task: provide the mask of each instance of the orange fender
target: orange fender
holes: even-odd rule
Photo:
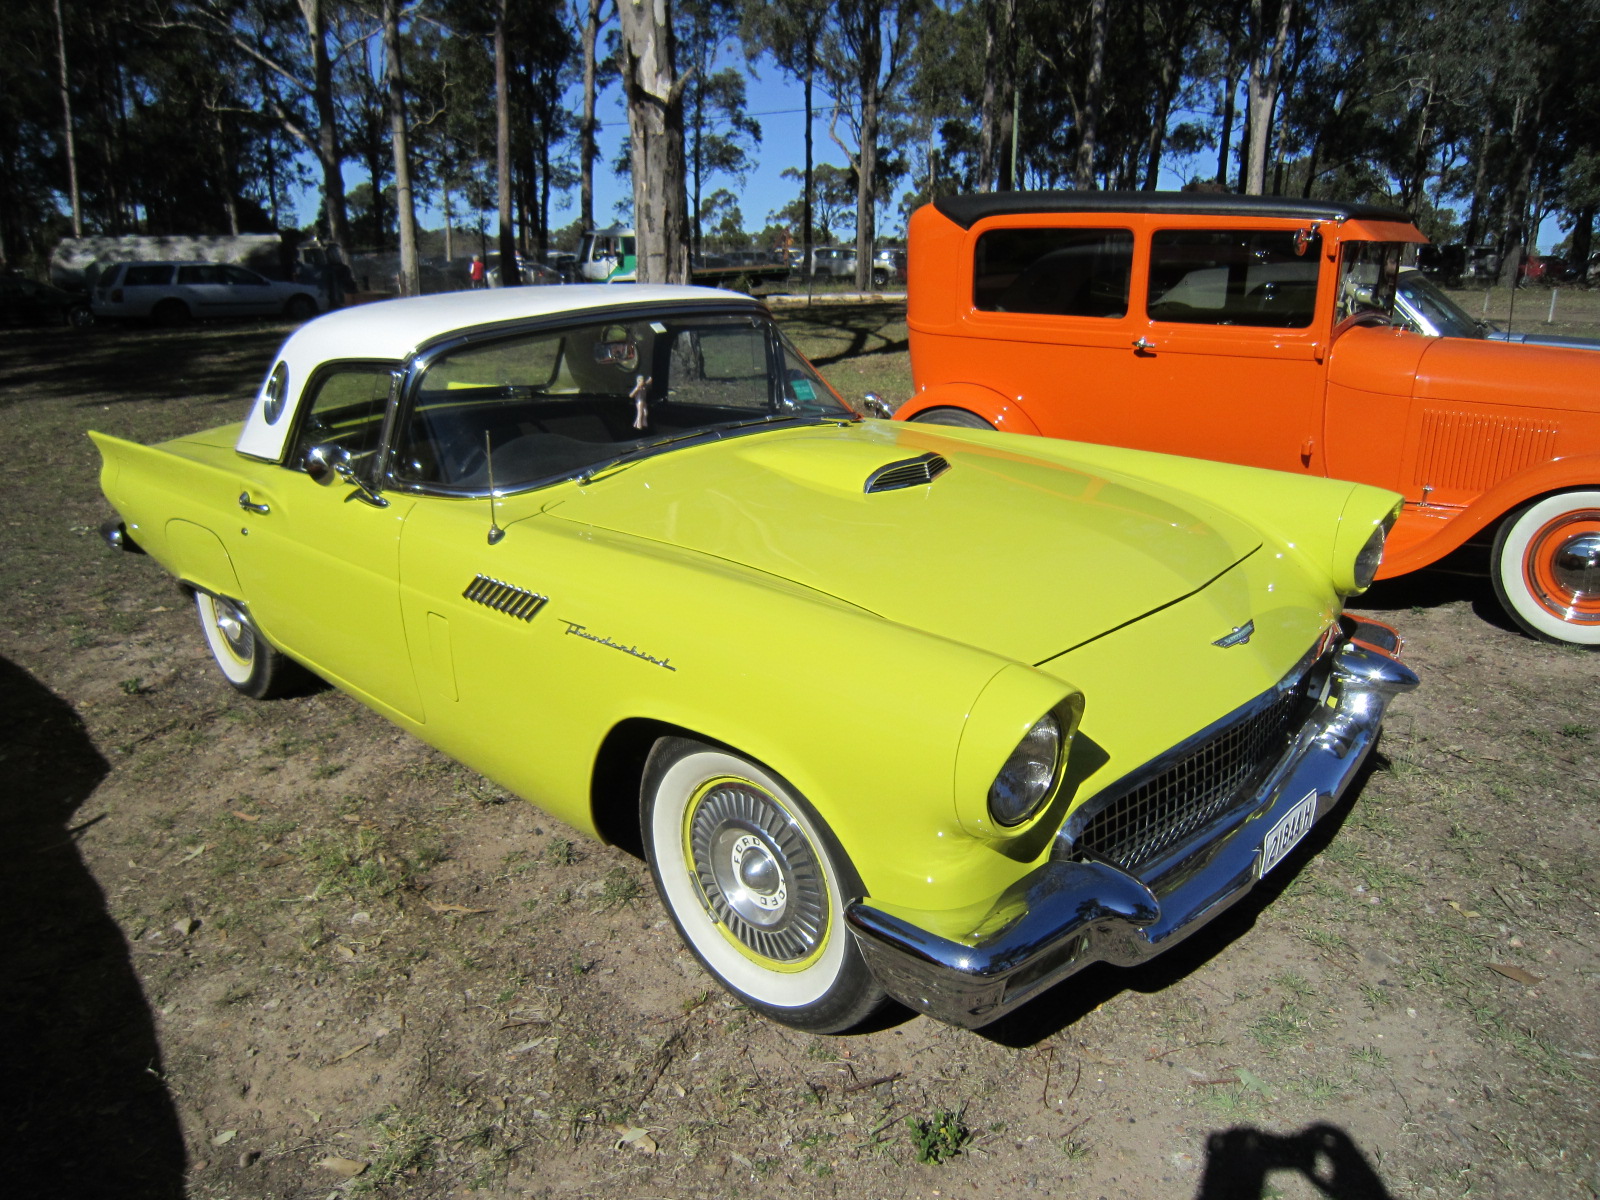
[[[1040,436],[1041,431],[1013,400],[986,386],[970,383],[943,383],[925,389],[901,405],[895,413],[895,420],[910,420],[920,413],[934,408],[949,407],[962,409],[976,414],[1001,431]]]
[[[1502,481],[1459,511],[1438,506],[1422,507],[1408,503],[1391,540],[1390,547],[1378,575],[1382,578],[1397,576],[1430,565],[1456,549],[1518,507],[1538,497],[1563,490],[1600,487],[1600,452],[1552,460],[1518,473]]]

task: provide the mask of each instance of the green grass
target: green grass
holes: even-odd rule
[[[973,1136],[965,1123],[963,1111],[940,1110],[923,1119],[908,1115],[905,1122],[910,1134],[917,1163],[940,1166],[965,1151]]]

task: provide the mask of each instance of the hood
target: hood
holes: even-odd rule
[[[554,517],[692,549],[809,587],[897,622],[1034,664],[1193,593],[1253,552],[1263,540],[1252,526],[1186,493],[1055,465],[1012,450],[947,438],[925,426],[868,422],[845,426],[773,429],[656,455],[577,489],[546,511]],[[934,453],[950,464],[931,480],[869,493],[863,489],[883,468]],[[879,476],[890,486],[905,482],[902,471]]]
[[[1432,339],[1417,369],[1415,397],[1422,400],[1443,400],[1537,410],[1594,413],[1596,385],[1600,383],[1600,359],[1590,350],[1533,342],[1455,338]]]

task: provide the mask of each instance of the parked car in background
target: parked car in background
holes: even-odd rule
[[[1459,337],[1588,350],[1600,350],[1600,339],[1505,330],[1486,318],[1474,317],[1420,271],[1413,268],[1401,268],[1398,275],[1393,316],[1396,321],[1411,331],[1430,337]]]
[[[271,280],[246,268],[230,264],[191,262],[131,262],[113,264],[97,276],[91,292],[94,315],[105,319],[148,319],[162,325],[178,325],[197,318],[229,318],[278,316],[295,321],[304,321],[324,310],[325,295],[311,284]]]
[[[838,247],[813,247],[810,253],[810,262],[801,266],[799,273],[802,278],[808,277],[816,279],[853,279],[856,271],[856,254],[854,248]]]
[[[1403,252],[1426,241],[1406,214],[1370,205],[1198,193],[1018,192],[942,198],[912,216],[908,315],[915,394],[895,413],[899,419],[1000,429],[1171,452],[1390,487],[1406,497],[1382,572],[1390,576],[1427,567],[1472,540],[1489,546],[1493,584],[1507,612],[1533,637],[1600,647],[1600,358],[1583,350],[1479,338],[1418,336],[1396,318]]]
[[[539,261],[520,261],[518,269],[518,286],[541,286],[563,283],[560,273],[555,268]],[[502,275],[501,256],[497,253],[491,253],[484,256],[486,287],[499,288],[506,285]]]
[[[643,848],[668,915],[708,972],[752,1009],[806,1030],[841,1031],[867,1018],[886,996],[959,1026],[986,1024],[1094,961],[1133,965],[1180,941],[1274,870],[1359,773],[1390,699],[1416,685],[1390,628],[1341,615],[1342,602],[1372,582],[1399,496],[1367,486],[1013,435],[863,420],[796,352],[758,301],[714,288],[579,286],[478,291],[360,305],[307,324],[284,343],[242,422],[148,448],[98,433],[113,545],[144,550],[192,592],[202,635],[226,681],[253,698],[284,689],[298,663],[578,829]],[[889,703],[894,720],[850,720]]]
[[[907,278],[907,253],[904,248],[888,247],[877,251],[874,256],[874,281],[878,286],[903,285]]]
[[[0,274],[0,325],[49,325],[64,324],[79,328],[93,324],[94,317],[87,295],[70,292],[13,272]]]

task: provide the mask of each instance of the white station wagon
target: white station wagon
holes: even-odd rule
[[[325,308],[322,291],[308,284],[275,281],[238,265],[200,262],[135,262],[114,264],[99,275],[92,292],[92,306],[96,316],[103,319],[150,319],[161,325],[179,325],[196,318],[281,316],[294,321],[306,321]]]

